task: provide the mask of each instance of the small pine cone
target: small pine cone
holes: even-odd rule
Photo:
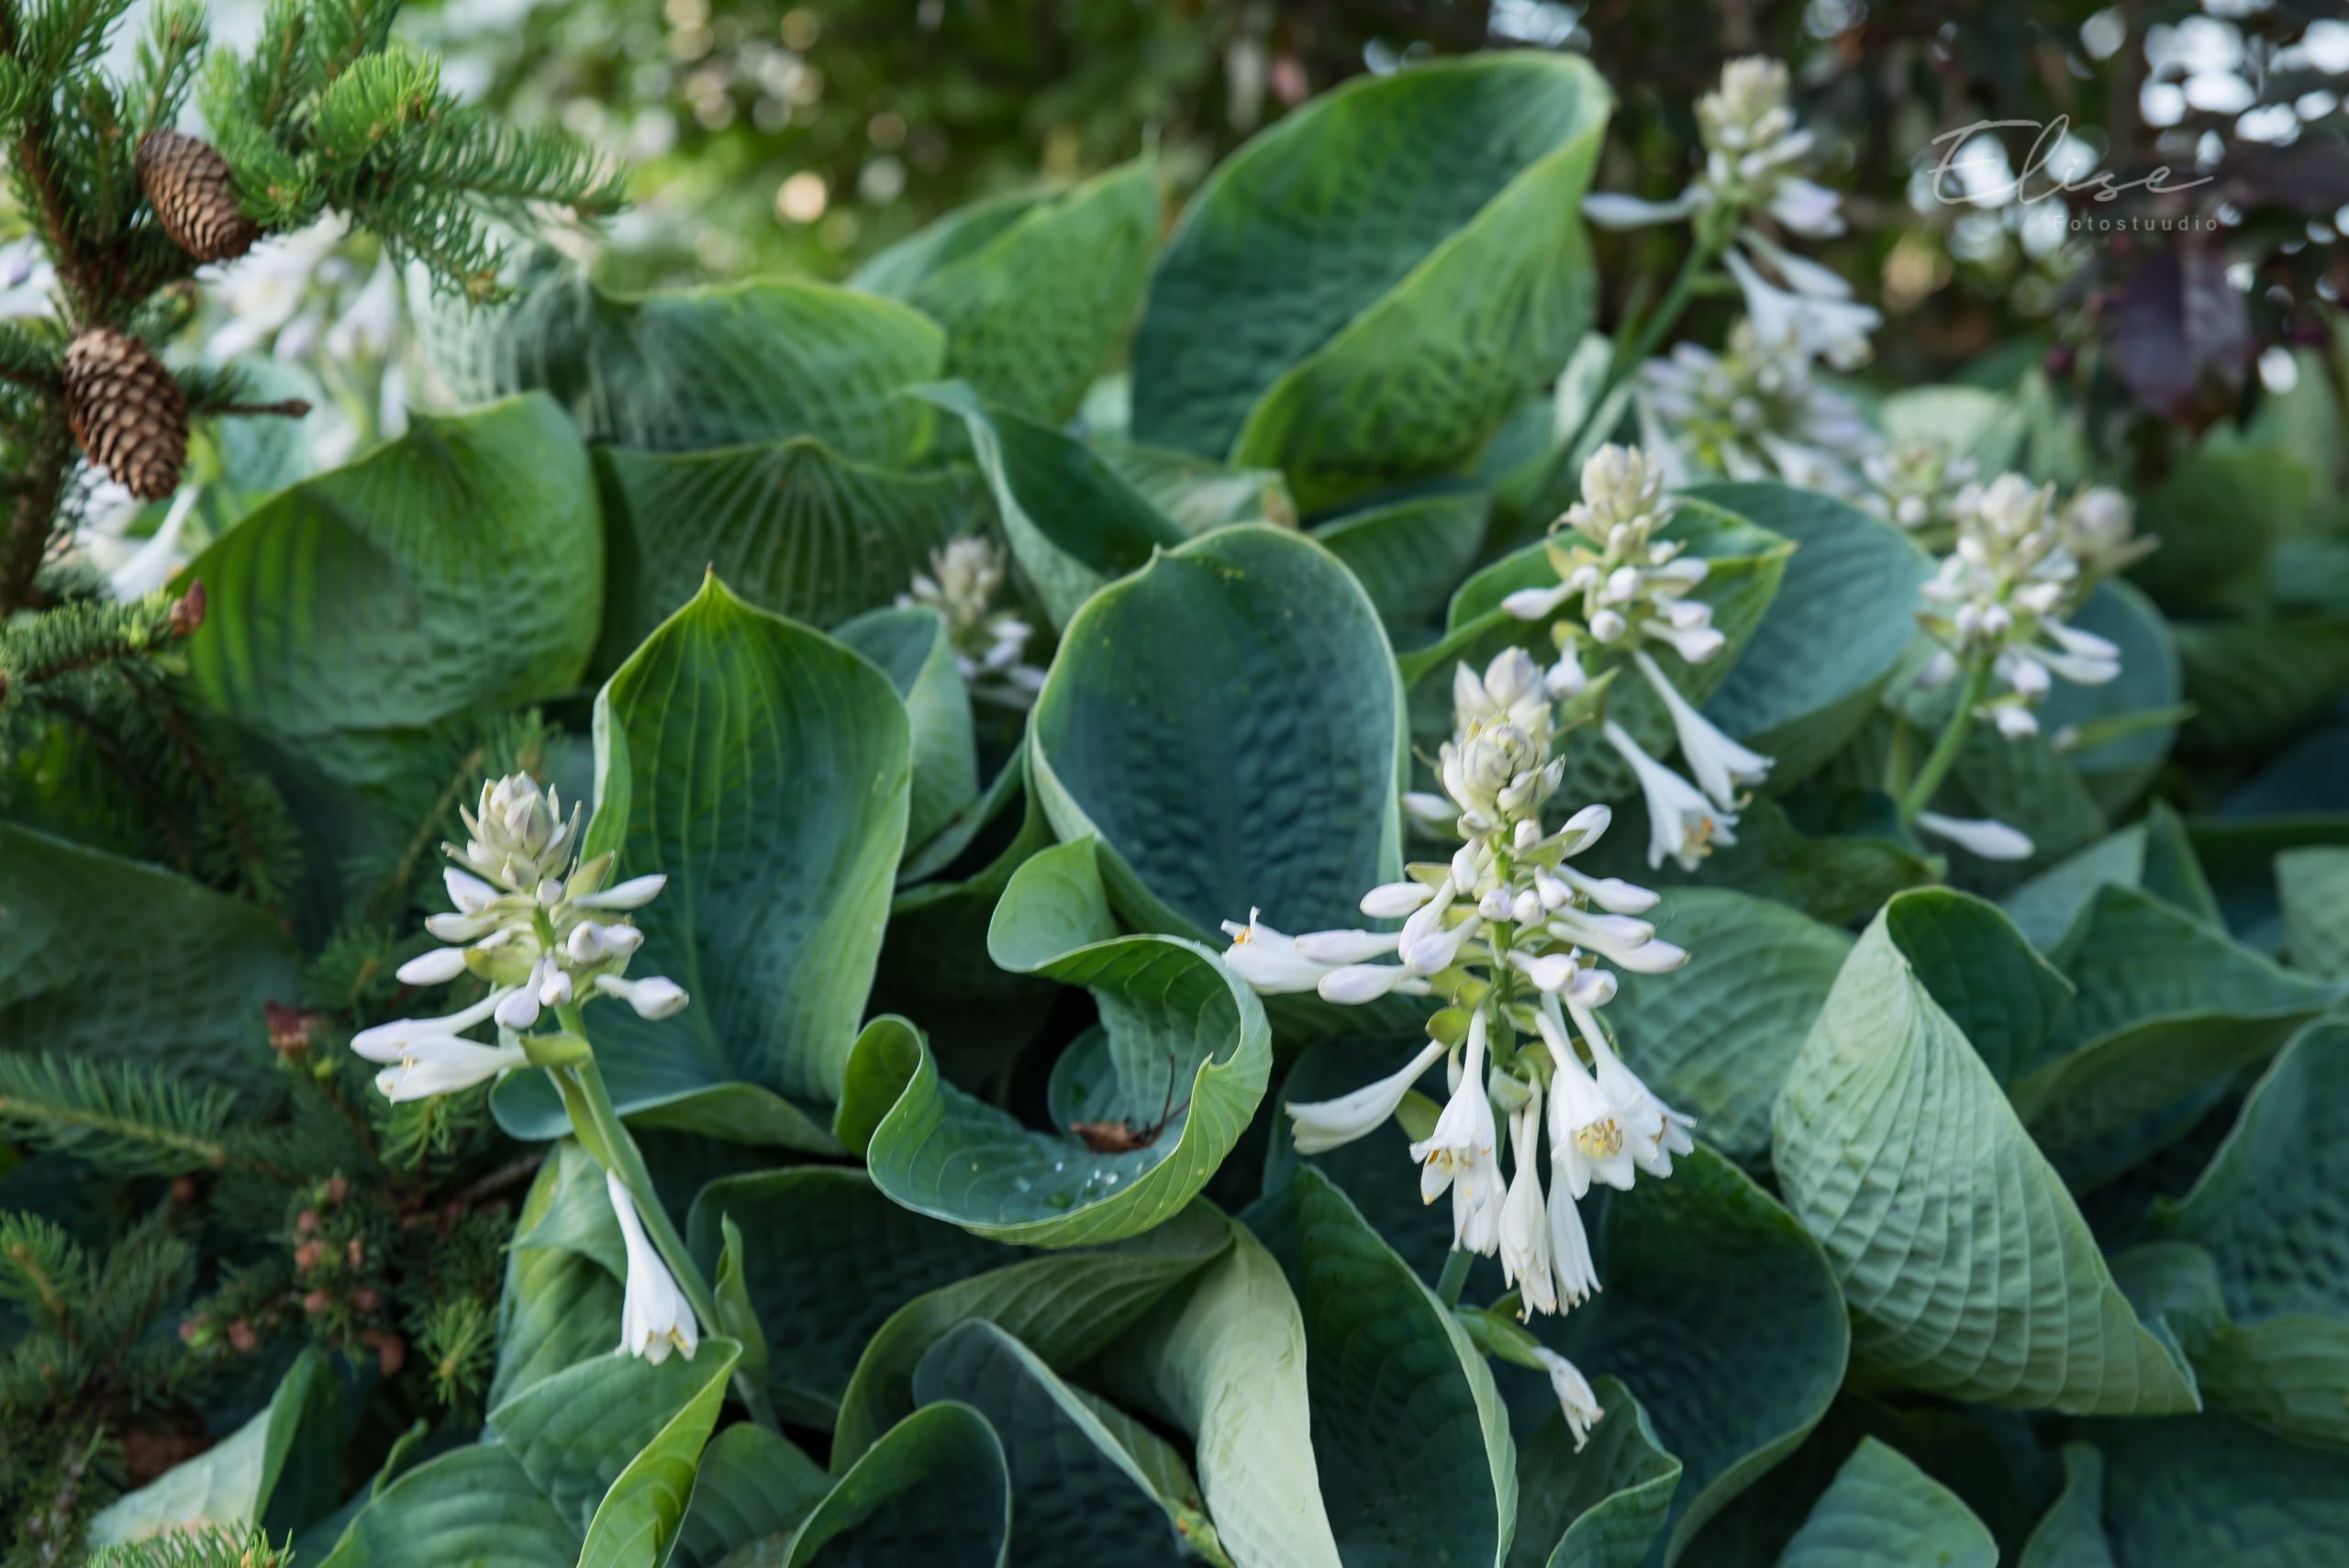
[[[142,188],[166,232],[186,252],[199,261],[222,261],[243,255],[260,236],[261,230],[240,209],[228,164],[212,147],[199,139],[168,128],[150,132],[139,143],[135,165]]]
[[[62,369],[70,427],[86,457],[142,500],[161,498],[175,490],[186,456],[188,420],[184,397],[173,376],[140,340],[109,328],[95,328],[83,332],[69,346]]]

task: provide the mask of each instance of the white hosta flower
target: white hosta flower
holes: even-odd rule
[[[1849,291],[1836,279],[1834,293],[1807,292],[1800,288],[1782,288],[1771,283],[1736,249],[1730,250],[1723,260],[1742,292],[1748,317],[1758,339],[1804,359],[1821,359],[1838,370],[1851,370],[1870,358],[1869,336],[1882,322],[1875,309],[1843,296]]]
[[[1560,1153],[1553,1134],[1551,1185],[1548,1196],[1548,1214],[1555,1296],[1560,1312],[1581,1306],[1601,1289],[1575,1197],[1564,1186]]]
[[[1742,480],[1775,478],[1842,495],[1858,489],[1855,469],[1877,446],[1879,440],[1853,400],[1820,384],[1799,337],[1766,336],[1752,319],[1741,319],[1732,327],[1720,354],[1687,342],[1643,366],[1638,404],[1643,423],[1652,422],[1692,471]]]
[[[1590,1429],[1605,1416],[1589,1385],[1570,1361],[1545,1347],[1537,1347],[1533,1352],[1548,1377],[1573,1435],[1577,1452],[1586,1446]]]
[[[1735,814],[1716,807],[1693,784],[1646,753],[1620,726],[1609,718],[1602,726],[1603,736],[1633,770],[1643,795],[1650,817],[1649,865],[1659,866],[1667,856],[1685,869],[1694,869],[1716,845],[1734,845]]]
[[[1460,1080],[1428,1138],[1409,1145],[1411,1159],[1422,1165],[1421,1195],[1428,1204],[1450,1190],[1453,1199],[1454,1247],[1489,1254],[1497,1244],[1499,1207],[1503,1197],[1496,1151],[1497,1131],[1486,1080],[1486,1021],[1480,1008],[1471,1019]]]
[[[1298,1154],[1321,1154],[1366,1135],[1391,1118],[1418,1080],[1446,1052],[1442,1042],[1431,1041],[1402,1069],[1339,1098],[1319,1102],[1289,1102],[1284,1106],[1292,1120],[1293,1142]]]
[[[424,953],[402,964],[395,972],[395,978],[405,985],[426,987],[448,983],[466,972],[466,950],[462,948],[440,948]]]
[[[398,1062],[413,1042],[431,1039],[455,1037],[489,1020],[507,993],[495,990],[480,1001],[459,1012],[437,1018],[396,1020],[364,1029],[352,1037],[351,1047],[362,1058],[379,1062]]]
[[[2002,861],[2022,861],[2032,858],[2035,847],[2030,837],[2015,828],[1992,819],[1961,819],[1929,811],[1920,811],[1915,817],[1915,828],[1955,844],[1980,858]]]
[[[1681,751],[1703,793],[1723,808],[1733,807],[1740,800],[1740,786],[1763,782],[1774,761],[1736,742],[1704,717],[1675,687],[1660,667],[1643,653],[1634,653],[1634,660],[1646,680],[1665,705],[1673,720]]]
[[[1672,1109],[1621,1062],[1607,1042],[1596,1018],[1579,1004],[1567,1003],[1593,1060],[1597,1086],[1611,1106],[1621,1127],[1626,1149],[1639,1169],[1660,1179],[1671,1175],[1671,1156],[1693,1150],[1692,1118]]]
[[[1297,939],[1262,923],[1259,910],[1252,908],[1246,925],[1225,920],[1221,928],[1232,940],[1221,956],[1228,968],[1260,994],[1275,995],[1314,991],[1324,977],[1341,966],[1337,962],[1311,960],[1298,951]]]
[[[1541,1125],[1541,1090],[1536,1083],[1525,1106],[1511,1117],[1511,1138],[1515,1172],[1504,1198],[1498,1224],[1498,1252],[1506,1284],[1518,1287],[1523,1304],[1520,1319],[1534,1312],[1553,1313],[1558,1307],[1552,1258],[1552,1235],[1538,1168],[1538,1140]]]
[[[1635,1179],[1635,1163],[1618,1109],[1581,1062],[1563,1030],[1546,1008],[1536,1017],[1553,1064],[1548,1124],[1553,1166],[1553,1197],[1585,1197],[1593,1183],[1629,1191]]]
[[[1956,499],[1978,469],[1973,459],[1953,456],[1939,442],[1909,439],[1866,459],[1861,467],[1871,491],[1862,499],[1873,511],[1925,539],[1927,549],[1939,548],[1956,527]]]
[[[683,1010],[689,1003],[688,994],[666,977],[655,976],[631,981],[613,974],[596,976],[596,984],[598,990],[626,1001],[640,1017],[655,1020],[671,1017]]]
[[[621,1351],[660,1364],[674,1349],[692,1361],[697,1349],[699,1329],[692,1308],[645,1230],[629,1191],[616,1174],[607,1173],[607,1191],[625,1241],[627,1271],[624,1294]]]
[[[449,1034],[410,1038],[403,1046],[395,1063],[375,1075],[378,1091],[395,1103],[462,1091],[527,1063],[527,1055],[519,1046],[486,1046]]]
[[[1581,212],[1586,220],[1598,228],[1619,231],[1639,228],[1687,218],[1702,206],[1702,195],[1693,187],[1671,201],[1653,201],[1620,193],[1592,193],[1585,196]]]
[[[1041,686],[1044,671],[1024,661],[1033,628],[1015,613],[993,609],[1007,577],[1004,553],[994,542],[977,536],[962,536],[931,553],[930,573],[915,574],[908,592],[896,596],[899,607],[919,606],[936,610],[945,621],[963,681],[974,697],[1011,707],[1028,707]]]

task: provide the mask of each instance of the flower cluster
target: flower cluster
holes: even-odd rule
[[[1861,503],[1915,536],[1929,549],[1944,548],[1954,536],[1961,500],[1974,479],[1978,466],[1973,460],[1950,454],[1938,441],[1917,439],[1898,442],[1865,459],[1861,468],[1867,485]]]
[[[1667,444],[1696,469],[1738,480],[1777,478],[1799,486],[1840,494],[1853,487],[1852,472],[1875,448],[1877,440],[1854,400],[1818,381],[1809,354],[1788,338],[1768,336],[1752,317],[1734,323],[1720,353],[1686,342],[1642,368],[1639,399],[1640,413],[1662,447]]]
[[[1003,586],[1007,571],[1001,550],[984,537],[962,536],[931,553],[930,572],[915,575],[909,592],[897,596],[899,607],[925,606],[938,611],[946,621],[961,673],[973,696],[1019,709],[1030,706],[1042,684],[1044,671],[1023,659],[1033,628],[1015,612],[992,608]]]
[[[1287,1105],[1299,1152],[1319,1153],[1367,1134],[1403,1108],[1415,1083],[1441,1059],[1447,1062],[1451,1097],[1410,1151],[1427,1203],[1450,1195],[1455,1248],[1498,1258],[1525,1313],[1565,1311],[1599,1287],[1577,1204],[1594,1183],[1628,1188],[1638,1172],[1668,1176],[1673,1154],[1690,1150],[1689,1119],[1667,1107],[1617,1056],[1597,1013],[1617,992],[1614,968],[1653,974],[1680,967],[1688,956],[1640,917],[1658,902],[1652,890],[1577,871],[1571,860],[1600,839],[1610,820],[1605,806],[1583,806],[1553,829],[1542,817],[1564,774],[1551,751],[1552,716],[1540,668],[1523,650],[1509,649],[1479,674],[1463,665],[1455,672],[1455,730],[1438,758],[1444,796],[1413,795],[1407,804],[1421,821],[1448,820],[1460,843],[1449,861],[1409,863],[1405,880],[1369,890],[1360,906],[1372,918],[1403,917],[1399,930],[1333,929],[1289,937],[1259,922],[1228,923],[1227,964],[1260,992],[1309,991],[1347,1005],[1400,993],[1442,998],[1427,1046],[1398,1072],[1333,1101]],[[1579,1438],[1598,1413],[1570,1365],[1552,1374]],[[1551,1151],[1547,1191],[1537,1160],[1545,1129]],[[1514,1171],[1503,1181],[1503,1150],[1514,1150]]]
[[[618,996],[645,1018],[667,1018],[687,1006],[686,993],[664,976],[629,981],[623,974],[643,935],[625,915],[657,897],[666,877],[651,873],[604,888],[613,857],[602,854],[574,867],[580,824],[578,813],[564,820],[558,793],[541,791],[535,780],[518,773],[484,785],[476,809],[462,810],[470,841],[443,847],[453,863],[443,873],[455,910],[429,917],[426,929],[447,944],[406,962],[396,973],[406,985],[438,985],[470,973],[491,986],[480,1002],[447,1017],[394,1021],[362,1031],[351,1043],[359,1055],[385,1065],[377,1087],[395,1101],[454,1092],[527,1063],[525,1049],[512,1039],[492,1048],[463,1038],[465,1031],[493,1021],[504,1037],[532,1029],[544,1011],[602,995]]]
[[[1686,554],[1680,542],[1659,538],[1675,507],[1664,491],[1664,471],[1641,450],[1609,444],[1587,459],[1581,473],[1581,497],[1553,526],[1547,551],[1559,585],[1519,590],[1503,600],[1508,614],[1535,621],[1566,611],[1550,628],[1559,657],[1543,676],[1545,692],[1561,699],[1583,694],[1594,674],[1585,662],[1610,653],[1625,656],[1664,704],[1697,784],[1647,754],[1621,726],[1609,719],[1601,734],[1632,769],[1651,814],[1650,865],[1660,865],[1666,856],[1691,867],[1717,843],[1732,843],[1740,789],[1765,777],[1772,761],[1731,740],[1695,709],[1647,650],[1650,643],[1664,644],[1688,663],[1704,663],[1722,651],[1726,639],[1712,624],[1710,605],[1687,595],[1708,576],[1704,561]]]

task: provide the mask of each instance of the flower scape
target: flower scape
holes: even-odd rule
[[[2337,1562],[2349,1535],[2349,666],[2343,359],[2303,154],[2336,146],[2338,39],[2295,14],[2235,29],[2277,103],[2221,111],[2217,19],[2032,18],[2050,81],[2147,118],[2061,141],[2067,191],[2159,155],[2226,179],[2128,198],[2210,218],[2169,249],[2047,239],[2032,207],[1878,155],[1887,128],[1990,106],[2006,9],[1931,28],[1798,7],[1783,42],[1662,88],[1602,10],[1491,6],[1489,39],[1355,38],[1350,7],[1044,7],[1019,49],[966,50],[979,7],[921,7],[919,66],[841,8],[669,6],[604,80],[596,0],[549,0],[480,54],[470,16],[277,0],[239,52],[184,0],[146,6],[0,1],[0,1568],[662,1568],[2090,1565]],[[1141,159],[1107,107],[1050,133],[1052,185],[1014,189],[976,128],[1002,74],[1024,137],[1081,102],[1078,55],[1165,106]],[[572,136],[507,124],[551,50]],[[807,160],[755,192],[756,237],[724,205],[773,143]],[[823,275],[766,272],[778,233]]]

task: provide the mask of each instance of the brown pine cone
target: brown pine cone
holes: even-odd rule
[[[197,261],[223,261],[245,254],[262,231],[242,211],[237,199],[230,167],[212,147],[199,139],[168,128],[150,132],[139,144],[135,162],[141,186],[167,234]]]
[[[151,500],[168,495],[176,488],[185,460],[189,426],[184,397],[175,379],[142,341],[110,328],[95,328],[83,331],[69,346],[62,368],[70,428],[86,457],[137,496]]]

